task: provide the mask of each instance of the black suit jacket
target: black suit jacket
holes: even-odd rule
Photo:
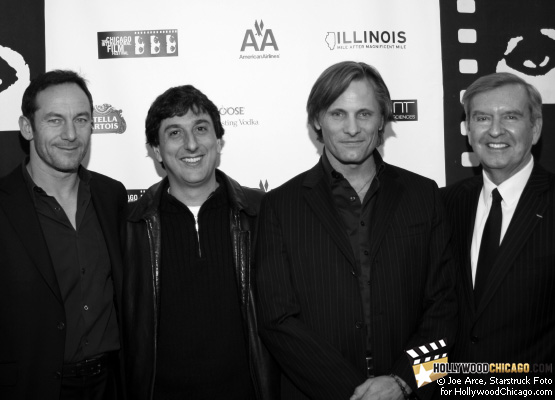
[[[555,176],[536,164],[522,194],[512,219],[500,247],[498,256],[489,275],[482,301],[476,305],[474,301],[471,273],[470,252],[477,206],[483,183],[482,174],[447,187],[442,192],[449,220],[453,228],[453,247],[459,263],[460,334],[451,360],[464,362],[555,363]]]
[[[349,399],[356,387],[366,380],[366,336],[359,282],[352,249],[342,221],[334,206],[321,163],[272,191],[263,200],[260,213],[257,276],[261,323],[261,336],[282,368],[282,399]],[[447,245],[448,237],[437,187],[433,181],[387,164],[380,178],[380,187],[373,212],[371,256],[371,333],[375,375],[396,373],[416,390],[416,383],[405,349],[445,338],[452,344],[455,329],[456,311],[453,270]],[[417,390],[423,398],[428,396],[434,384]]]
[[[63,364],[66,331],[61,323],[65,323],[64,307],[55,272],[36,212],[20,166],[0,181],[0,399],[37,399],[46,400],[59,398],[61,380],[57,374]],[[111,262],[115,293],[120,297],[122,263],[121,258],[121,242],[124,224],[126,201],[126,193],[122,184],[105,176],[91,172],[90,188],[92,200],[104,235]]]

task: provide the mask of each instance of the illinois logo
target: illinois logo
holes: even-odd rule
[[[448,360],[445,350],[447,343],[447,339],[444,338],[436,342],[432,342],[406,351],[413,366],[412,366],[418,388],[423,386],[447,375],[447,373],[434,373],[434,364],[447,364]]]

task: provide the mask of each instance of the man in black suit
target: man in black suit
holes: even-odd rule
[[[120,246],[125,219],[126,193],[122,184],[107,177],[87,170],[80,165],[88,149],[92,128],[93,101],[84,79],[74,72],[55,70],[34,78],[24,93],[19,123],[22,136],[30,142],[30,157],[0,182],[0,399],[116,399],[121,386],[119,382],[118,352],[120,347],[115,300],[121,280],[122,263]]]
[[[522,79],[509,73],[497,73],[478,78],[465,92],[462,100],[466,115],[466,128],[469,142],[482,166],[482,174],[447,187],[442,193],[450,222],[454,228],[453,243],[459,264],[460,333],[452,360],[466,362],[513,363],[529,363],[531,374],[536,363],[554,363],[555,356],[555,176],[534,162],[531,150],[540,138],[542,123],[542,100],[538,91]]]
[[[379,73],[366,63],[344,62],[329,67],[314,84],[307,103],[308,120],[325,146],[324,154],[317,165],[269,193],[262,202],[259,225],[258,268],[257,275],[261,323],[261,336],[282,368],[282,399],[371,399],[400,399],[411,396],[429,397],[436,384],[429,384],[419,390],[405,350],[443,339],[452,344],[455,330],[456,308],[454,289],[454,273],[447,244],[448,236],[437,186],[433,181],[385,163],[376,149],[382,144],[385,127],[393,118],[389,92]]]

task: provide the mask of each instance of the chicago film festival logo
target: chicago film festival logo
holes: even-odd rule
[[[126,128],[126,123],[122,115],[122,110],[118,110],[109,104],[104,104],[102,105],[95,105],[93,112],[93,133],[112,133],[121,134],[125,132]]]
[[[162,30],[126,31],[97,32],[98,42],[98,59],[123,58],[162,57],[174,57],[178,56],[178,31],[175,29],[166,29]]]
[[[241,53],[239,57],[241,59],[271,59],[280,57],[278,44],[273,33],[272,29],[266,29],[263,20],[259,22],[255,20],[254,27],[256,29],[246,29],[241,48]]]

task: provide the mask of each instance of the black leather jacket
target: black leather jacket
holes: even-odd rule
[[[159,282],[160,260],[160,216],[158,210],[162,192],[168,185],[167,178],[149,188],[131,209],[127,219],[127,235],[122,303],[122,321],[123,343],[128,398],[133,400],[152,399],[156,373],[157,339],[159,316],[160,287]],[[237,282],[241,298],[241,308],[245,335],[248,339],[249,365],[258,400],[279,399],[279,373],[275,364],[260,340],[258,334],[252,284],[255,279],[252,275],[254,255],[253,243],[255,228],[255,219],[263,192],[243,187],[220,171],[216,170],[218,181],[226,186],[230,205],[230,222],[233,253]]]

